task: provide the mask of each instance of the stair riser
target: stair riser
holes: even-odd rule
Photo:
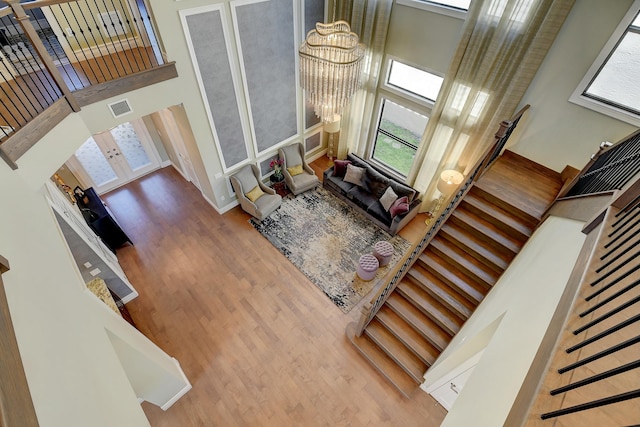
[[[531,231],[523,223],[521,229],[517,229],[499,220],[495,217],[470,203],[466,203],[464,199],[460,206],[470,212],[484,219],[503,232],[522,242],[526,241],[530,235]],[[519,222],[519,218],[512,216],[510,217]]]
[[[521,222],[531,229],[534,229],[538,223],[538,220],[527,213],[510,205],[510,204],[501,199],[497,196],[485,191],[478,187],[474,187],[474,194],[479,197],[497,206],[501,209],[508,212],[513,216],[517,217]]]
[[[412,269],[407,273],[407,277],[415,284],[421,287],[421,289],[430,295],[439,302],[447,308],[450,312],[454,314],[458,317],[462,319],[467,319],[470,314],[465,310],[461,308],[456,306],[452,301],[447,298],[443,298],[439,293],[434,291],[430,286],[426,286],[422,284],[420,280],[412,275],[414,269]],[[437,287],[436,284],[432,286]]]
[[[451,216],[448,224],[457,226],[457,227],[475,238],[476,240],[484,242],[485,246],[490,246],[493,251],[506,259],[511,259],[514,257],[522,243],[508,242],[511,246],[507,246],[499,240],[500,236],[496,236],[496,238],[492,235],[486,234],[477,228],[472,224],[466,222],[455,216]]]
[[[456,278],[456,280],[450,280],[449,276],[442,270],[443,266],[433,265],[426,265],[419,259],[416,264],[420,265],[452,289],[461,296],[476,307],[486,294],[479,291],[475,288],[483,288],[488,291],[483,285],[476,284],[475,287],[471,284],[470,285],[471,278]],[[460,281],[467,282],[466,286],[461,286]],[[471,288],[469,293],[467,289]]]
[[[484,287],[488,291],[495,283],[498,276],[493,272],[482,271],[476,266],[464,263],[466,259],[456,253],[450,253],[446,251],[446,248],[442,249],[432,244],[427,249],[425,252],[426,256],[430,252],[432,252],[450,264],[455,269],[463,273],[473,280]]]
[[[399,294],[412,304],[426,317],[451,336],[455,335],[459,330],[459,328],[455,328],[442,321],[439,315],[428,310],[421,306],[419,302],[414,299],[411,294],[408,293],[399,287],[395,288]],[[434,340],[427,334],[423,333],[420,329],[414,326],[430,343],[440,350],[444,349],[442,343]],[[396,311],[396,313],[406,321],[408,321],[401,312]],[[458,318],[462,320],[459,316],[455,315]],[[449,311],[452,315],[454,313]]]
[[[423,373],[419,374],[406,367],[402,362],[393,352],[389,351],[384,342],[382,342],[375,337],[371,332],[371,328],[366,328],[365,333],[369,339],[379,347],[384,353],[398,364],[416,383],[420,383],[422,380],[422,376],[426,370],[426,366]]]
[[[376,315],[376,320],[382,325],[399,341],[405,346],[407,350],[420,359],[425,365],[430,366],[433,364],[440,352],[432,348],[431,353],[424,353],[418,348],[413,346],[413,345],[409,340],[405,340],[400,330],[398,330],[396,325],[386,321],[383,316]],[[416,333],[420,333],[411,327],[410,324],[406,323],[404,327],[413,329]]]
[[[457,246],[459,248],[471,257],[496,273],[500,275],[505,270],[499,265],[498,265],[491,260],[480,253],[470,248],[462,242],[453,236],[448,233],[444,230],[442,230],[439,235],[453,245]]]

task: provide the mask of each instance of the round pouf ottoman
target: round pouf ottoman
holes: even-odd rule
[[[359,264],[357,270],[357,274],[362,280],[366,281],[370,281],[375,277],[377,270],[379,266],[379,262],[377,258],[370,254],[366,254],[361,256],[359,260]]]
[[[374,244],[374,250],[373,255],[378,259],[380,267],[387,265],[390,261],[394,253],[394,249],[392,244],[386,241],[380,241]]]

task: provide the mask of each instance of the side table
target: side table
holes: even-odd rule
[[[289,194],[289,191],[284,180],[277,182],[272,182],[272,187],[276,192],[276,193],[282,197],[284,197]]]

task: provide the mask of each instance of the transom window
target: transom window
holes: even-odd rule
[[[427,117],[387,99],[383,99],[372,158],[404,176],[408,174],[428,120]]]
[[[466,11],[468,10],[471,2],[471,0],[422,0],[422,1],[436,5],[441,6],[451,7],[452,8],[461,10]]]
[[[443,82],[443,77],[424,71],[395,60],[391,60],[389,75],[387,80],[387,84],[401,90],[431,102],[435,102]]]
[[[596,60],[587,74],[571,97],[570,101],[635,125],[640,125],[640,1],[636,1]]]

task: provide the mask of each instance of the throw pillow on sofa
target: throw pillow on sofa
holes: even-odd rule
[[[335,160],[334,163],[334,169],[333,176],[338,177],[344,177],[346,173],[347,167],[347,165],[351,164],[351,161],[347,160]]]
[[[360,167],[354,166],[351,164],[347,165],[347,169],[345,174],[344,181],[355,184],[359,186],[363,186],[363,177],[366,169]]]
[[[408,197],[404,196],[397,199],[392,205],[389,211],[393,219],[398,215],[406,214],[409,210]]]
[[[390,180],[379,172],[375,170],[371,167],[367,167],[363,179],[363,187],[378,199],[384,194],[386,190],[390,183]]]
[[[385,211],[389,212],[390,209],[393,204],[398,198],[397,194],[394,192],[393,188],[389,186],[385,192],[379,200]]]

